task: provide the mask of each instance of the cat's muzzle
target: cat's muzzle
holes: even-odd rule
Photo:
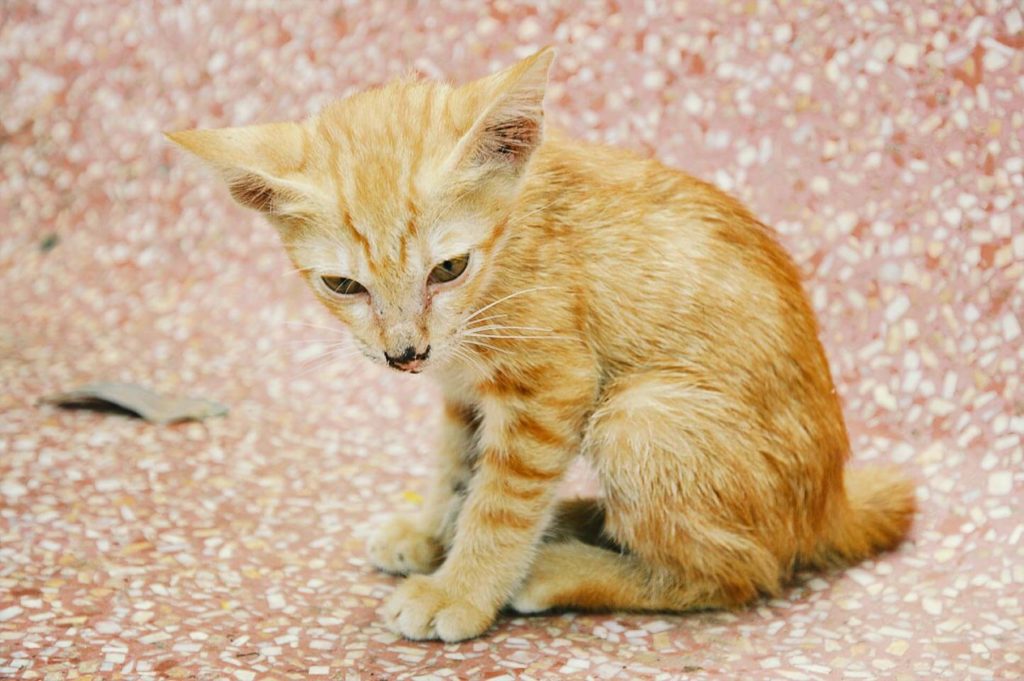
[[[417,352],[415,348],[411,346],[407,347],[400,355],[391,355],[385,351],[384,355],[389,366],[396,369],[412,373],[419,373],[430,353],[431,348],[428,344],[423,352]]]

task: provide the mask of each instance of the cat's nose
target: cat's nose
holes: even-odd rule
[[[396,355],[392,355],[386,352],[384,354],[388,364],[392,367],[401,370],[416,373],[421,369],[423,364],[430,354],[430,344],[422,352],[418,352],[413,346],[409,346],[400,354]]]

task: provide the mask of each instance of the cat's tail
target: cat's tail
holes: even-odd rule
[[[905,538],[911,526],[916,506],[913,482],[894,469],[880,468],[864,468],[845,470],[846,505],[837,509],[830,521],[825,539],[812,562],[819,564],[850,564],[895,547]]]

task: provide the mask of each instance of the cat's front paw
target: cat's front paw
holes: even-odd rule
[[[490,626],[496,615],[496,610],[479,607],[468,599],[464,589],[456,593],[435,576],[414,575],[400,585],[384,607],[383,613],[387,626],[395,633],[413,640],[439,639],[451,643],[479,636]]]
[[[392,516],[386,520],[369,541],[367,549],[372,564],[379,569],[389,573],[403,575],[429,572],[435,568],[441,553],[441,547],[435,539],[420,529],[414,521],[402,516]]]

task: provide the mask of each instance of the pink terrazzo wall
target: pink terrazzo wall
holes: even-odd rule
[[[0,17],[0,677],[32,679],[578,678],[990,679],[1024,676],[1024,394],[1021,383],[1024,354],[1024,20],[1019,2],[693,2],[479,3],[214,1],[181,3],[6,0]],[[394,509],[415,512],[435,430],[436,394],[424,382],[348,361],[322,361],[331,324],[290,272],[270,228],[232,204],[206,172],[167,147],[160,130],[241,124],[305,115],[334,98],[416,68],[426,75],[468,80],[544,45],[560,46],[549,98],[550,120],[579,135],[634,147],[724,186],[777,228],[804,271],[847,414],[857,462],[896,462],[917,479],[922,510],[911,541],[896,552],[842,573],[806,576],[784,597],[738,612],[681,616],[605,614],[502,619],[485,639],[449,646],[399,641],[383,629],[374,612],[395,582],[369,568],[362,549],[368,521]],[[99,378],[140,381],[159,389],[207,395],[232,405],[229,418],[160,428],[120,417],[37,406],[39,396]]]

